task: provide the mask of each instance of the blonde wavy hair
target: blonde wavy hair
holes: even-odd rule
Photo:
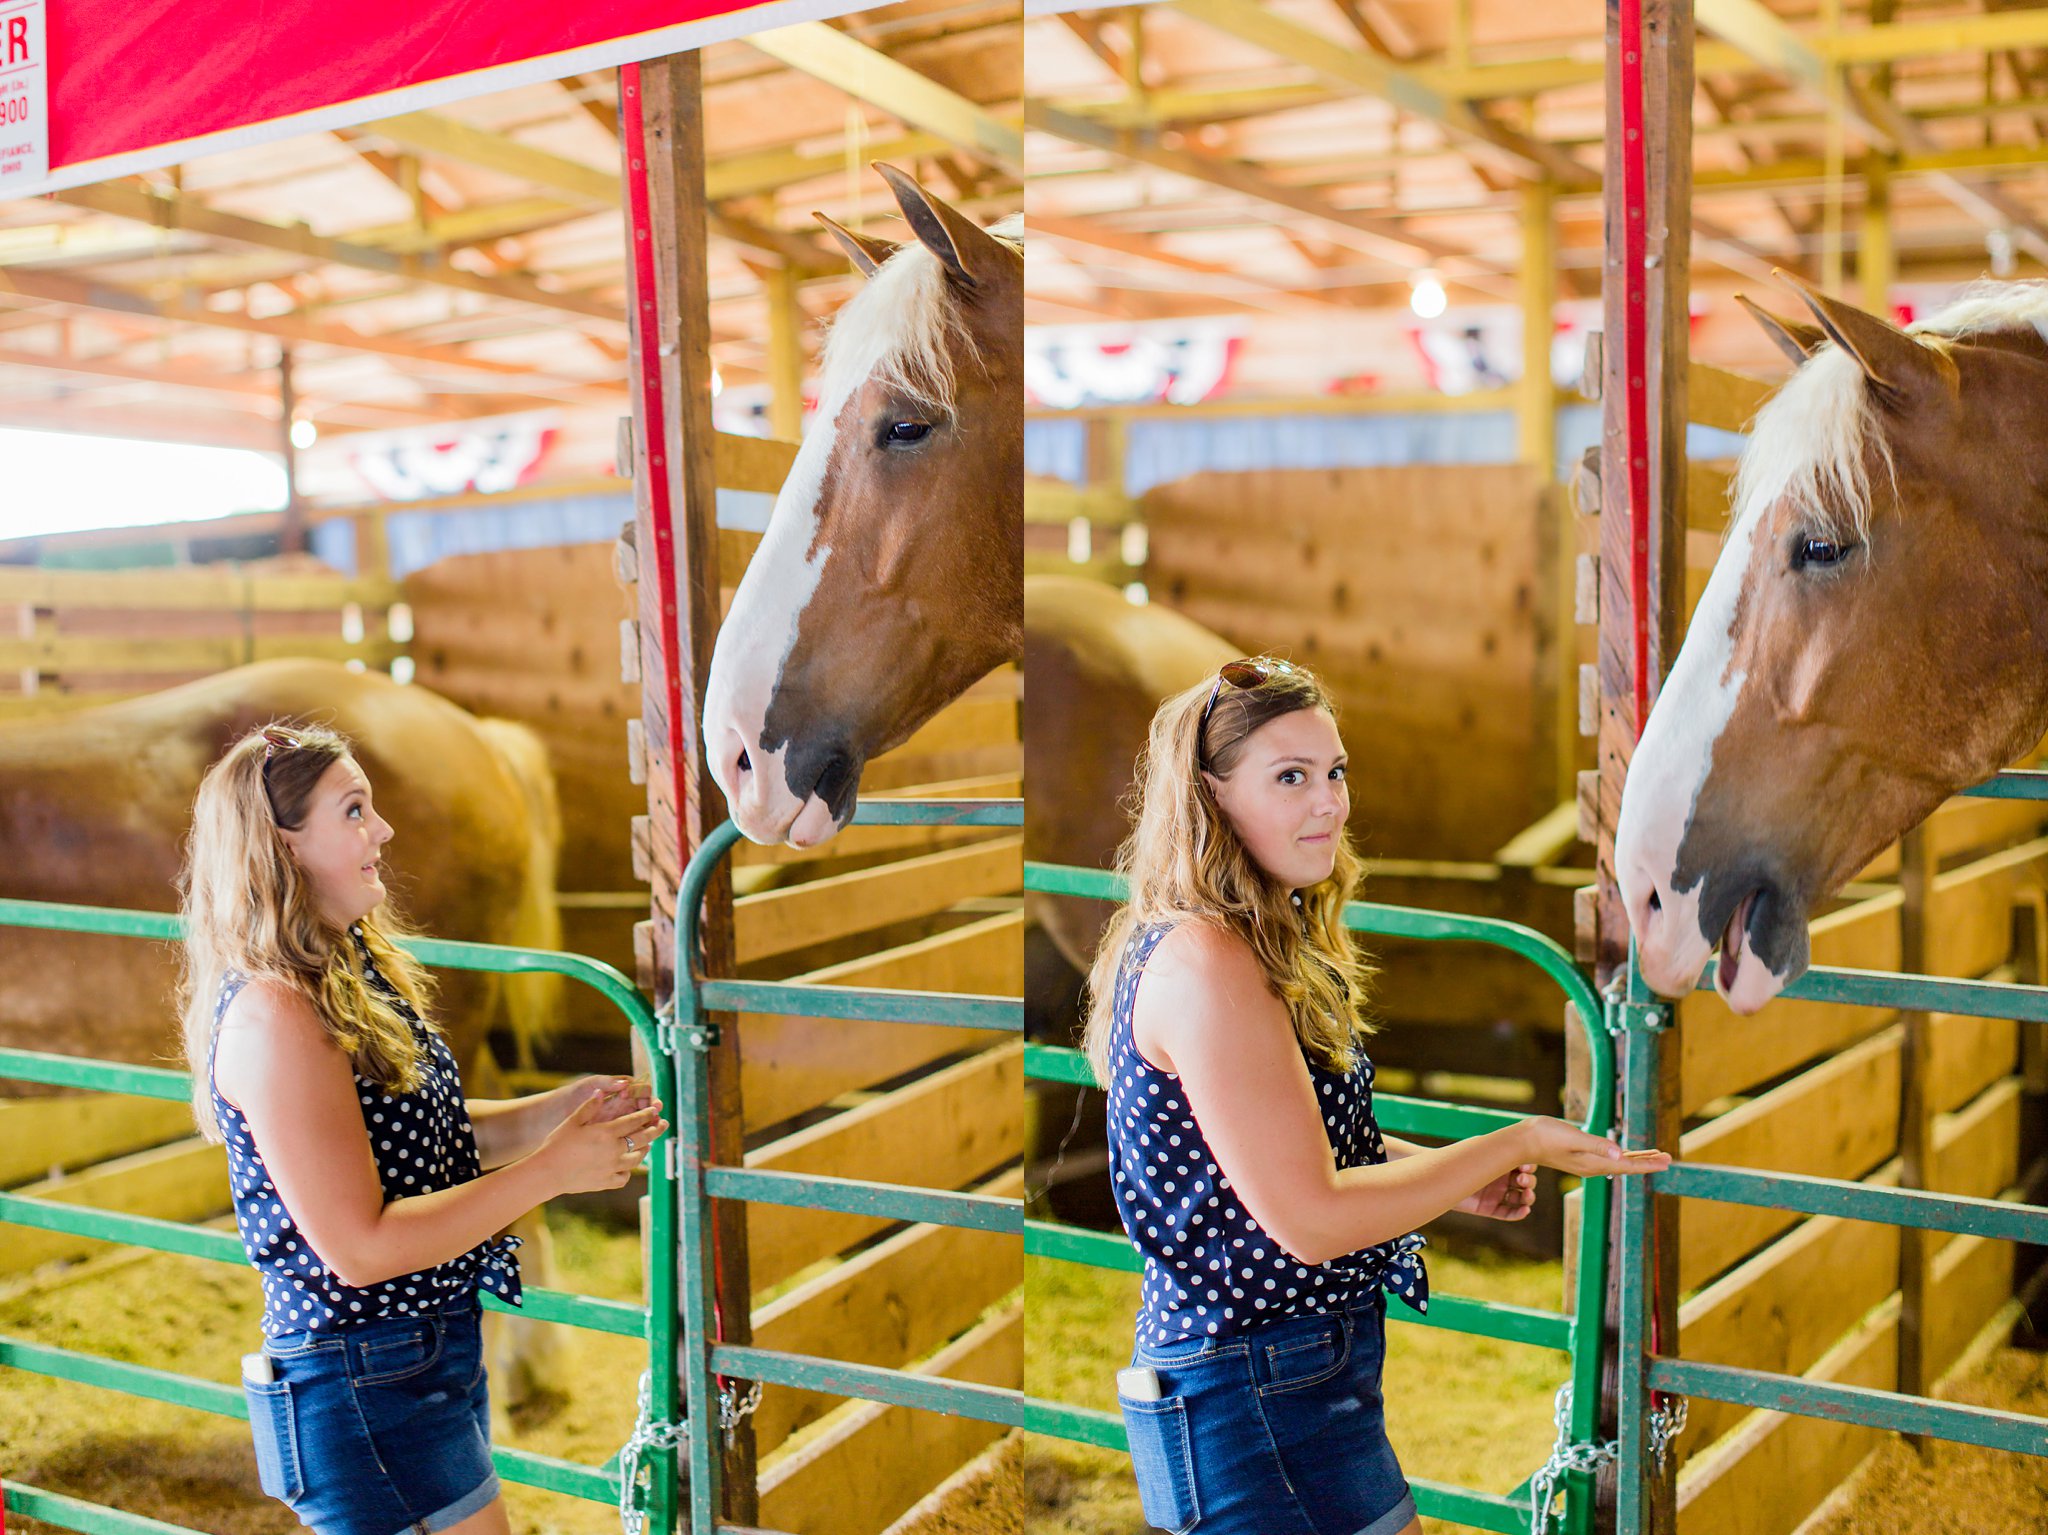
[[[1332,874],[1301,893],[1301,906],[1254,861],[1203,781],[1202,769],[1226,780],[1238,765],[1250,735],[1270,720],[1307,708],[1338,712],[1319,678],[1296,663],[1283,668],[1268,665],[1266,680],[1251,688],[1221,687],[1205,727],[1202,716],[1216,683],[1211,679],[1169,698],[1156,711],[1126,806],[1134,827],[1117,854],[1116,868],[1128,881],[1128,897],[1107,925],[1087,981],[1088,1011],[1083,1046],[1100,1084],[1109,1081],[1107,1058],[1117,975],[1127,940],[1139,928],[1159,921],[1201,920],[1238,935],[1250,946],[1274,995],[1284,1003],[1304,1052],[1331,1071],[1348,1072],[1357,1064],[1360,1041],[1372,1033],[1364,1012],[1374,968],[1342,922],[1342,910],[1362,883],[1363,867],[1346,830],[1340,827]]]
[[[424,1079],[420,1047],[407,1021],[364,976],[357,946],[318,912],[314,890],[279,833],[303,826],[315,786],[330,766],[351,755],[349,741],[331,729],[273,723],[242,736],[201,780],[179,885],[184,935],[179,993],[185,1061],[193,1076],[192,1112],[202,1137],[218,1144],[223,1138],[213,1110],[208,1072],[220,983],[229,970],[286,985],[307,998],[332,1039],[351,1059],[355,1070],[395,1095],[417,1091]],[[381,973],[422,1017],[433,989],[431,976],[394,941],[409,932],[385,903],[359,922],[369,953]]]

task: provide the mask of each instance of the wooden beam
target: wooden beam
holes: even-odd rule
[[[206,373],[184,368],[148,368],[114,361],[104,357],[77,358],[0,347],[0,367],[47,371],[82,377],[151,384],[171,388],[232,395],[241,399],[255,399],[270,403],[276,400],[276,391],[258,377],[245,372]]]
[[[1021,134],[1015,126],[1002,121],[977,104],[823,22],[808,22],[758,33],[744,40],[759,52],[892,115],[911,128],[928,131],[969,154],[1021,175],[1023,159]]]
[[[1311,217],[1330,225],[1367,238],[1363,245],[1370,253],[1411,267],[1421,261],[1454,259],[1466,254],[1462,249],[1410,231],[1399,219],[1343,210],[1314,193],[1285,186],[1245,162],[1159,146],[1116,131],[1043,102],[1025,102],[1026,127],[1119,157],[1142,163]]]
[[[589,205],[617,208],[622,203],[622,186],[618,174],[529,146],[507,136],[478,129],[453,118],[430,112],[415,112],[369,122],[351,133],[375,134],[414,151],[497,172]]]
[[[1832,95],[1835,73],[1849,57],[1839,46],[1850,38],[1898,32],[1897,25],[1877,26],[1862,34],[1831,34],[1812,46],[1758,0],[1697,0],[1697,23],[1813,96],[1826,100]],[[1933,151],[1937,147],[1929,134],[1885,95],[1858,81],[1845,79],[1844,109],[1849,120],[1878,148],[1893,148],[1902,152]],[[1937,172],[1934,183],[1957,207],[1989,228],[2016,228],[2037,259],[2048,260],[2048,228],[2024,207],[1994,189],[1976,186]],[[2048,28],[2037,28],[2047,40]]]
[[[1031,220],[1031,232],[1074,244],[1108,251],[1204,278],[1202,290],[1218,297],[1234,297],[1249,305],[1280,311],[1355,307],[1340,299],[1315,295],[1314,290],[1294,290],[1248,278],[1240,267],[1187,257],[1163,248],[1154,237],[1121,231],[1084,217],[1059,215],[1034,215]]]
[[[802,310],[793,276],[786,268],[774,268],[763,274],[768,368],[770,383],[769,420],[773,437],[788,442],[798,442],[802,437],[804,363],[803,330],[808,318]]]
[[[626,316],[618,307],[574,295],[553,292],[530,280],[505,276],[484,276],[463,271],[445,263],[416,263],[376,246],[318,236],[305,226],[282,226],[212,209],[190,195],[157,193],[134,183],[101,183],[51,194],[56,201],[167,230],[185,229],[211,238],[377,273],[490,298],[624,325]]]
[[[366,334],[345,326],[288,315],[261,318],[235,312],[163,303],[126,288],[55,274],[0,269],[0,292],[68,308],[151,319],[166,324],[191,324],[384,356],[499,377],[516,377],[532,383],[555,380],[580,387],[598,387],[590,381],[566,379],[526,364],[479,357],[445,346],[409,342]]]
[[[1453,138],[1501,156],[1520,176],[1549,179],[1576,189],[1598,184],[1598,175],[1567,152],[1485,118],[1468,103],[1445,94],[1385,58],[1345,46],[1248,0],[1176,0],[1175,9],[1191,18],[1347,86],[1388,101],[1399,110],[1437,125]]]
[[[1619,6],[1607,7],[1604,247],[1601,484],[1608,489],[1598,521],[1601,581],[1597,668],[1598,744],[1596,951],[1598,978],[1604,986],[1628,961],[1628,919],[1611,871],[1621,792],[1637,738],[1636,626],[1647,628],[1645,695],[1653,698],[1684,629],[1688,307],[1695,24],[1691,0],[1641,0],[1642,139],[1632,143],[1624,128]],[[1635,1184],[1621,1190],[1616,1205],[1649,1224],[1651,1337],[1677,1338],[1679,1227],[1677,1203]],[[1648,1145],[1675,1147],[1682,1127],[1678,1109],[1684,1023],[1676,1019],[1663,1035],[1629,1034],[1625,1060],[1646,1048],[1656,1050]],[[1636,1513],[1645,1535],[1674,1535],[1676,1501],[1672,1464],[1646,1470],[1643,1485],[1621,1489],[1623,1522]],[[1624,260],[1628,214],[1621,193],[1627,156],[1643,156],[1642,269]],[[1630,513],[1630,460],[1647,461],[1643,531],[1649,569],[1640,607],[1630,577],[1639,545]],[[1623,1435],[1641,1435],[1647,1398],[1642,1377],[1630,1372],[1618,1393]],[[1643,333],[1641,376],[1632,380],[1628,364],[1628,293],[1639,284]],[[1631,385],[1646,394],[1641,441],[1627,426]],[[1618,1308],[1620,1275],[1609,1277],[1608,1307]],[[1583,1068],[1582,1048],[1572,1036],[1567,1047]]]
[[[706,167],[707,196],[716,202],[776,191],[784,187],[829,177],[845,177],[853,145],[822,152],[788,148],[730,156]],[[892,164],[934,156],[949,147],[949,141],[933,133],[918,132],[884,138],[863,138],[857,149],[858,162],[864,167],[878,160]]]

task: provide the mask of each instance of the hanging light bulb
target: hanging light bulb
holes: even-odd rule
[[[1447,309],[1447,296],[1440,280],[1433,269],[1425,268],[1416,274],[1411,287],[1411,310],[1420,318],[1427,320],[1440,317]]]
[[[724,385],[722,374],[714,363],[711,370],[711,391],[714,398],[718,397],[722,392]]]
[[[292,422],[290,428],[290,439],[294,447],[302,450],[311,448],[318,439],[318,429],[315,423],[309,419],[301,417]]]
[[[1986,232],[1987,251],[1993,276],[2003,279],[2012,277],[2016,269],[2013,238],[2009,229],[1993,228]]]

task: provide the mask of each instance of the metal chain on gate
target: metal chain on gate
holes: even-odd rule
[[[646,1525],[646,1515],[640,1505],[644,1497],[643,1476],[642,1453],[653,1449],[680,1448],[688,1442],[689,1428],[687,1422],[664,1425],[658,1428],[651,1423],[651,1373],[642,1371],[638,1384],[636,1421],[631,1434],[618,1455],[621,1524],[624,1535],[641,1535]]]
[[[1547,1535],[1553,1515],[1553,1506],[1566,1474],[1575,1471],[1596,1473],[1601,1465],[1619,1459],[1619,1441],[1611,1440],[1603,1444],[1575,1442],[1571,1436],[1572,1387],[1568,1381],[1556,1393],[1554,1417],[1557,1434],[1550,1456],[1530,1479],[1532,1502],[1530,1535]]]
[[[1686,1426],[1688,1399],[1682,1396],[1668,1395],[1661,1398],[1666,1405],[1656,1406],[1654,1396],[1649,1426],[1649,1446],[1657,1468],[1661,1474],[1671,1445]]]
[[[740,1422],[758,1407],[762,1394],[762,1384],[758,1381],[751,1382],[744,1393],[740,1392],[732,1381],[721,1382],[719,1393],[719,1416],[727,1447],[731,1448]]]

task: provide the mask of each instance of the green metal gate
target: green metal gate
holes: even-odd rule
[[[656,1530],[672,1530],[676,1494],[672,1442],[678,1417],[675,1325],[678,1266],[676,1244],[661,1238],[676,1228],[676,1189],[664,1156],[651,1155],[648,1164],[653,1228],[646,1307],[535,1286],[523,1288],[523,1307],[509,1307],[487,1292],[479,1292],[486,1307],[579,1328],[646,1340],[649,1362],[634,1439],[610,1464],[599,1467],[504,1447],[493,1448],[494,1465],[503,1479],[591,1501],[642,1508]],[[241,1387],[0,1335],[0,1368],[14,1368],[247,1421],[248,1411]],[[236,1233],[0,1192],[0,1222],[240,1265],[248,1260]],[[655,1020],[630,982],[609,965],[579,955],[421,938],[404,946],[421,961],[437,968],[504,973],[555,973],[592,987],[621,1012],[651,1052],[659,1049]],[[190,1077],[181,1071],[0,1048],[0,1078],[185,1102],[190,1096]],[[177,942],[180,922],[169,914],[0,899],[0,928],[28,928]],[[164,1535],[184,1528],[8,1480],[3,1483],[5,1510],[90,1535]],[[620,1471],[635,1456],[648,1473],[644,1481]]]
[[[1694,1198],[2048,1246],[2048,1210],[1998,1201],[1718,1165],[1675,1163],[1664,1173],[1626,1181],[1621,1208],[1619,1535],[1638,1535],[1647,1528],[1646,1481],[1665,1447],[1651,1428],[1651,1392],[1700,1397],[2040,1456],[2048,1455],[2048,1419],[1900,1393],[1655,1354],[1650,1348],[1649,1240],[1652,1193]],[[2048,987],[1815,967],[1782,994],[1791,999],[2048,1023]],[[1610,989],[1608,1028],[1626,1043],[1623,1144],[1646,1147],[1654,1127],[1659,1055],[1674,1008],[1650,995],[1632,959],[1627,978]],[[2048,771],[2008,771],[1964,793],[1973,797],[2048,801]]]
[[[1014,1427],[1024,1421],[1021,1392],[892,1369],[721,1342],[715,1334],[708,1202],[712,1199],[750,1201],[1022,1235],[1022,1200],[861,1180],[712,1164],[706,1054],[720,1039],[713,1015],[747,1011],[1023,1032],[1021,999],[934,992],[705,978],[701,973],[698,929],[705,888],[718,862],[740,837],[729,821],[704,839],[679,882],[675,1016],[660,1027],[664,1056],[673,1066],[674,1169],[680,1204],[683,1370],[689,1422],[733,1424],[751,1401],[718,1377],[782,1385],[969,1417]],[[1013,800],[863,801],[856,806],[855,825],[1021,826],[1023,802]],[[717,1518],[722,1460],[713,1434],[688,1437],[689,1531],[743,1535]]]
[[[1584,1182],[1571,1310],[1562,1314],[1433,1292],[1427,1316],[1390,1306],[1394,1319],[1556,1350],[1569,1355],[1572,1374],[1559,1406],[1560,1446],[1549,1463],[1505,1496],[1411,1478],[1417,1508],[1423,1513],[1506,1535],[1524,1535],[1535,1525],[1534,1507],[1551,1508],[1550,1486],[1564,1494],[1563,1528],[1578,1535],[1591,1528],[1594,1486],[1582,1452],[1595,1441],[1599,1400],[1600,1341],[1605,1294],[1611,1181],[1593,1178]],[[1602,1003],[1567,951],[1544,935],[1510,922],[1355,901],[1345,908],[1345,923],[1352,931],[1412,939],[1475,942],[1503,948],[1535,964],[1556,982],[1585,1032],[1591,1059],[1591,1098],[1583,1128],[1603,1136],[1613,1127],[1613,1060]],[[1383,1130],[1457,1139],[1497,1129],[1528,1116],[1390,1094],[1374,1095]],[[1036,1220],[1026,1224],[1026,1253],[1096,1267],[1137,1272],[1142,1262],[1125,1237]],[[1025,1426],[1036,1431],[1115,1449],[1128,1449],[1119,1415],[1070,1405],[1027,1400]],[[1028,891],[1119,902],[1126,892],[1121,877],[1097,870],[1031,862],[1025,871]],[[1027,1045],[1026,1075],[1042,1080],[1093,1086],[1093,1072],[1079,1050]]]

